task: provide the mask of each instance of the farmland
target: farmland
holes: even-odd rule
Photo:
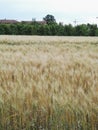
[[[71,37],[45,36],[2,36],[1,34],[0,39],[0,130],[97,130],[98,128],[98,37]]]

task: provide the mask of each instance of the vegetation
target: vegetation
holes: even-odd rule
[[[25,23],[27,22],[22,22],[15,24],[0,24],[0,33],[1,35],[5,34],[10,35],[49,35],[66,36],[98,36],[98,29],[96,24],[83,24],[75,26],[70,25],[72,24],[66,25],[61,24],[63,23],[56,23],[56,20],[54,16],[49,14],[47,15],[42,19],[46,22],[42,23],[34,21],[32,21],[28,23],[29,22]]]
[[[97,130],[98,126],[98,38],[90,37],[46,37],[32,36],[34,37],[26,36],[0,36],[0,130],[62,130]]]
[[[49,14],[44,17],[46,18],[43,18],[44,22],[45,20],[47,24],[52,24],[56,23],[56,21],[53,15],[49,15]]]

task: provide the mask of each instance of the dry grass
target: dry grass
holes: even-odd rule
[[[97,130],[98,128],[98,38],[94,37],[40,37],[36,36],[30,37],[22,36],[0,36],[0,130]]]

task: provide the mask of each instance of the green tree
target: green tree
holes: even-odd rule
[[[18,24],[17,25],[17,34],[20,35],[24,35],[24,31],[23,27],[24,29],[24,24],[20,23]]]
[[[41,35],[45,35],[45,32],[44,25],[40,25],[38,29],[38,34]]]
[[[55,17],[52,15],[49,14],[47,15],[43,18],[44,22],[45,20],[47,24],[51,24],[56,23]]]
[[[98,36],[98,29],[97,27],[95,34],[95,36]]]
[[[25,24],[23,27],[23,34],[26,35],[32,35],[32,26],[28,24]]]
[[[51,33],[49,25],[45,25],[44,27],[45,35],[51,35]]]
[[[66,36],[70,36],[74,35],[74,29],[72,25],[70,23],[69,25],[65,25],[64,28],[64,35]]]
[[[0,34],[10,34],[10,28],[9,24],[0,24]]]
[[[3,34],[5,34],[4,24],[0,24],[0,32],[1,36]]]
[[[17,25],[15,24],[10,24],[10,34],[15,35],[17,35],[18,34]]]
[[[56,32],[57,30],[56,35],[62,36],[63,34],[64,36],[64,27],[62,23],[60,23],[56,25]]]
[[[84,36],[88,36],[89,34],[89,30],[86,24],[82,24],[81,26],[80,24],[81,30],[81,35]]]
[[[87,25],[89,29],[89,36],[95,36],[96,35],[97,25],[95,24],[91,24],[93,25],[89,24]]]
[[[56,35],[57,33],[57,31],[56,24],[53,24],[49,25],[49,26],[51,34],[52,35]]]

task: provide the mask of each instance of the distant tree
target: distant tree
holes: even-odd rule
[[[17,25],[15,24],[10,24],[10,34],[15,35],[19,34],[18,33]]]
[[[0,24],[0,32],[1,36],[3,34],[5,34],[5,25],[4,24]]]
[[[5,23],[0,24],[0,35],[6,34],[9,35],[9,34],[12,35],[51,35],[68,36],[98,36],[98,28],[96,24],[83,24],[75,26],[70,25],[72,24],[66,25],[67,24],[63,25],[62,23],[57,24],[55,19],[54,16],[50,15],[48,15],[44,18],[47,22],[47,24],[41,24],[36,22],[32,23],[28,24],[30,23],[24,23],[20,22],[22,23],[12,24],[14,23],[10,24],[3,24]]]
[[[44,27],[45,35],[51,35],[51,33],[49,25],[45,25]]]
[[[86,24],[82,24],[81,26],[80,24],[81,32],[81,36],[88,36],[89,34],[89,30]]]
[[[47,15],[43,18],[44,22],[45,20],[47,24],[51,24],[56,23],[55,17],[52,15],[49,14]]]
[[[62,23],[60,23],[56,26],[57,30],[56,35],[62,36],[63,34],[64,36],[64,27]]]
[[[95,36],[98,36],[98,29],[97,27],[95,34]]]
[[[89,29],[89,36],[95,36],[96,35],[97,25],[95,24],[87,24],[87,25]]]
[[[45,32],[44,25],[40,25],[38,29],[38,34],[41,35],[45,35]]]
[[[28,24],[27,24],[23,26],[23,34],[26,35],[32,35],[32,26]]]
[[[70,23],[69,25],[65,25],[64,28],[64,34],[65,36],[69,36],[76,35],[74,33],[74,29],[72,25]]]
[[[9,24],[0,24],[0,34],[10,34],[10,29]]]
[[[17,25],[17,34],[20,35],[24,35],[24,24],[20,23],[18,24]]]
[[[56,35],[57,31],[56,25],[54,24],[53,24],[49,25],[49,26],[51,34],[52,35]]]
[[[38,34],[39,30],[39,25],[38,24],[34,24],[33,26],[32,24],[32,35],[39,35],[39,32]]]

